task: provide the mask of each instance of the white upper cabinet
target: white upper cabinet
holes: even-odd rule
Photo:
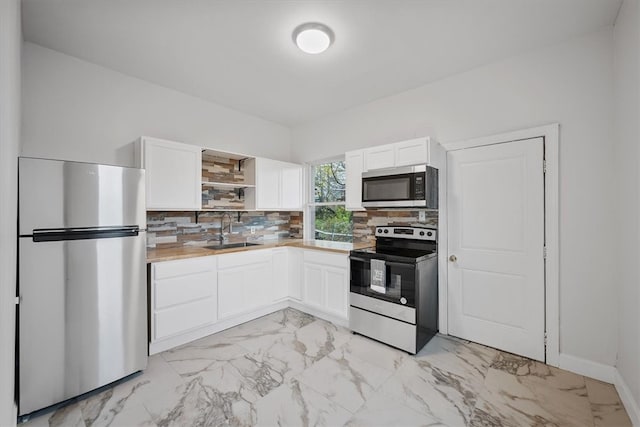
[[[280,208],[288,210],[299,210],[303,209],[303,168],[301,165],[291,164],[285,164],[281,172],[281,177]]]
[[[393,144],[395,162],[395,166],[406,166],[418,164],[430,164],[429,152],[430,138],[418,138]]]
[[[347,210],[365,210],[362,206],[362,193],[361,176],[363,169],[364,156],[363,155],[363,150],[358,150],[345,153],[346,184],[345,189],[346,193],[345,198],[345,206]]]
[[[281,166],[279,161],[261,158],[256,160],[256,209],[278,209],[280,204]]]
[[[364,160],[364,171],[395,167],[425,164],[439,168],[439,165],[432,164],[433,157],[432,152],[439,149],[439,145],[428,137],[423,137],[410,140],[368,148],[363,150]]]
[[[202,159],[201,148],[196,146],[148,137],[142,137],[138,140],[137,153],[137,164],[146,170],[146,210],[199,210],[201,206],[201,181]]]
[[[247,209],[264,210],[290,210],[297,211],[303,209],[303,166],[285,162],[263,158],[248,159],[247,173],[255,173],[255,189],[246,189],[247,198],[246,203]]]
[[[392,143],[388,145],[378,146],[367,149],[364,152],[364,170],[370,170],[388,168],[395,166],[395,151]]]

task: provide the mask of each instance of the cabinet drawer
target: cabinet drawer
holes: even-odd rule
[[[208,256],[206,257],[202,257],[179,260],[153,263],[154,275],[155,280],[200,273],[215,270],[216,266],[216,256]]]
[[[155,326],[154,339],[156,340],[212,323],[216,321],[216,303],[215,298],[209,298],[173,307],[154,313]]]
[[[170,306],[213,296],[216,283],[216,272],[207,272],[190,275],[186,277],[177,277],[154,281],[154,295],[155,309],[161,309]]]
[[[309,250],[305,249],[304,254],[304,261],[312,263],[325,265],[332,266],[340,268],[346,268],[348,265],[348,254],[338,254],[325,251],[313,250]]]
[[[218,255],[218,268],[222,269],[248,265],[265,262],[271,262],[271,249],[252,249],[252,251],[237,253]]]

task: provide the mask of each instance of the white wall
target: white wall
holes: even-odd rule
[[[413,90],[366,104],[295,128],[292,133],[292,158],[301,162],[332,156],[353,149],[401,140],[422,135],[432,135],[443,143],[494,134],[556,122],[561,123],[560,138],[560,352],[609,366],[615,365],[617,341],[616,285],[614,279],[614,245],[612,207],[613,202],[612,107],[612,29],[608,28],[594,34],[469,71]]]
[[[616,185],[617,192],[616,209],[618,216],[616,221],[618,242],[616,250],[618,260],[616,280],[619,284],[619,331],[617,368],[636,402],[636,406],[640,408],[640,266],[638,262],[640,258],[640,176],[638,172],[640,165],[640,10],[637,0],[625,0],[617,18],[614,30],[614,51],[615,139]]]
[[[16,225],[17,203],[17,158],[20,142],[20,61],[22,38],[20,24],[20,0],[0,0],[0,216],[0,426],[8,426],[15,425],[16,419],[14,400],[14,354],[16,271],[16,252],[17,232]]]
[[[290,145],[290,130],[286,127],[135,78],[130,77],[88,62],[30,43],[25,43],[23,57],[23,155],[124,165],[133,165],[133,142],[140,134],[236,152],[288,160]]]

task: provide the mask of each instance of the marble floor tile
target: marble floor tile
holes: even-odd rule
[[[597,427],[631,427],[632,423],[627,414],[616,390],[613,385],[589,378],[585,378],[587,390],[595,425]]]
[[[32,419],[22,424],[23,427],[86,427],[78,402],[71,405],[63,407],[51,413],[42,415]]]
[[[239,426],[248,426],[254,424],[253,405],[259,396],[252,392],[245,382],[234,374],[232,369],[222,366],[210,371],[203,372],[170,392],[165,392],[146,402],[145,407],[151,415],[154,422],[159,426],[183,426],[187,425],[210,426],[230,425]]]
[[[141,410],[143,403],[161,393],[170,391],[184,382],[182,378],[174,371],[159,354],[149,357],[147,369],[140,375],[81,401],[79,403],[86,426],[111,425],[115,419],[122,417],[126,419],[132,417],[138,420],[141,426],[151,419],[147,413],[144,421],[145,412]]]
[[[237,344],[251,351],[256,351],[281,338],[285,338],[292,335],[295,331],[299,329],[297,325],[305,325],[312,322],[315,318],[291,309],[286,309],[262,317],[218,333],[216,338],[220,343]]]
[[[317,318],[311,315],[288,307],[287,309],[281,310],[265,316],[265,319],[278,323],[284,327],[293,329],[294,330],[299,329],[317,320]]]
[[[301,354],[311,363],[315,362],[321,359],[346,343],[351,339],[352,335],[350,331],[344,328],[323,320],[316,320],[295,331],[294,331],[292,344],[297,352]]]
[[[451,337],[437,335],[415,357],[297,310],[285,309],[151,357],[144,373],[70,405],[32,419],[20,426],[84,427],[105,426],[309,426],[437,426],[554,426],[629,427],[631,422],[613,386],[521,357]]]
[[[477,402],[472,425],[493,425],[497,422],[501,425],[510,426],[533,425],[592,426],[594,423],[583,377],[532,361],[522,361],[518,364],[511,358],[509,370],[489,368],[483,388]],[[526,370],[522,363],[528,363]]]
[[[427,361],[430,365],[451,373],[464,377],[475,382],[474,387],[479,388],[484,381],[485,376],[490,366],[498,356],[499,352],[493,349],[473,343],[450,337],[446,337],[441,335],[435,335],[416,356],[417,359]]]
[[[381,368],[356,357],[340,348],[317,362],[298,377],[301,382],[319,392],[326,398],[335,402],[351,412],[356,412],[362,405],[382,384],[385,380],[391,376],[392,372]]]
[[[346,426],[353,427],[386,426],[402,427],[415,426],[446,426],[437,420],[413,409],[397,401],[390,401],[387,395],[382,392],[378,392],[367,400],[357,413],[352,416],[346,424]]]
[[[469,421],[475,405],[478,393],[478,382],[464,376],[449,372],[431,364],[424,358],[407,357],[394,375],[379,389],[397,402],[408,406],[445,425],[460,426],[466,425]]]
[[[388,371],[395,372],[406,358],[410,357],[408,353],[380,343],[376,341],[366,337],[358,335],[351,335],[348,342],[344,344],[341,348],[344,352]]]
[[[255,404],[256,418],[256,426],[341,426],[353,415],[336,403],[328,399],[304,384],[295,379],[280,386],[261,399]]]
[[[222,342],[215,334],[193,342],[161,353],[164,360],[180,375],[184,377],[188,377],[196,375],[206,370],[212,370],[230,360],[241,357],[250,351],[245,348],[237,344]]]

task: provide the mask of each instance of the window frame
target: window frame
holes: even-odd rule
[[[346,162],[346,155],[340,155],[309,162],[305,164],[305,173],[307,185],[306,195],[307,195],[304,207],[303,226],[303,236],[304,240],[315,240],[315,208],[321,206],[342,206],[346,208],[346,195],[345,197],[345,201],[339,202],[315,202],[315,167],[323,164],[335,162]]]

